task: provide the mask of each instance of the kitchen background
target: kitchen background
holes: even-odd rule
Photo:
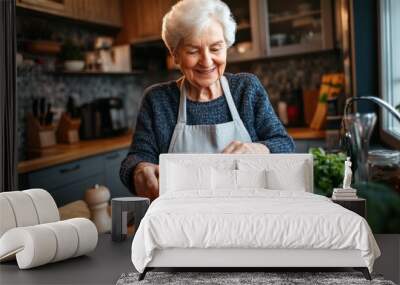
[[[169,56],[160,36],[162,17],[177,0],[17,0],[17,69],[19,181],[21,188],[40,187],[49,191],[60,206],[82,199],[86,190],[95,184],[103,184],[109,188],[112,197],[131,195],[119,180],[119,166],[129,147],[144,89],[152,84],[178,78],[180,73]],[[339,151],[339,138],[343,99],[354,94],[354,86],[350,37],[349,0],[226,0],[238,24],[236,43],[228,52],[228,72],[248,72],[256,74],[266,89],[274,108],[296,143],[297,152],[308,152],[311,147],[323,147],[334,155]],[[374,232],[398,232],[399,222],[400,165],[391,165],[390,170],[385,164],[373,166],[377,180],[385,182],[383,186],[373,188],[379,190],[382,197],[376,198],[372,189],[360,187],[360,195],[368,195],[369,221]],[[319,152],[320,168],[315,169],[316,188],[319,193],[330,196],[333,188],[340,184],[344,156],[329,157]],[[322,77],[329,74],[338,80],[326,83],[336,90],[326,98],[322,91]],[[380,207],[382,200],[386,207]],[[364,81],[365,86],[372,82]]]
[[[30,14],[25,11],[17,16],[17,32],[18,50],[25,60],[19,65],[17,81],[19,106],[19,157],[21,161],[28,157],[27,140],[27,114],[32,113],[33,99],[45,97],[47,103],[51,103],[52,110],[59,113],[65,108],[69,97],[73,98],[76,104],[80,106],[97,98],[117,97],[123,100],[124,110],[129,127],[133,129],[144,88],[154,83],[179,78],[179,71],[168,70],[165,64],[167,52],[161,41],[150,38],[148,45],[146,41],[148,36],[140,40],[138,51],[150,49],[139,62],[139,67],[142,72],[130,73],[132,69],[121,73],[100,72],[95,74],[87,74],[83,71],[73,73],[63,72],[62,67],[58,66],[61,57],[56,54],[48,55],[45,51],[37,50],[34,44],[46,42],[54,44],[72,41],[80,47],[83,53],[94,49],[96,39],[102,36],[110,37],[114,40],[125,31],[112,27],[94,27],[84,23],[72,23],[64,19],[59,19],[55,17],[47,18],[40,15]],[[280,100],[292,101],[294,105],[302,101],[301,90],[319,90],[322,74],[339,72],[343,70],[343,58],[340,49],[309,46],[311,50],[318,49],[312,53],[297,55],[309,43],[302,39],[306,44],[298,44],[298,50],[294,46],[292,51],[288,51],[286,56],[268,59],[258,55],[248,61],[243,62],[242,57],[246,59],[247,46],[252,44],[246,34],[250,32],[249,17],[246,5],[237,1],[232,1],[233,11],[238,14],[239,33],[244,34],[243,41],[238,43],[229,56],[235,59],[227,67],[227,72],[250,72],[256,74],[268,91],[271,101],[276,109]],[[307,28],[304,33],[304,37],[310,37],[309,25],[321,25],[321,15],[315,12],[321,9],[319,1],[311,1],[309,5],[300,1],[299,7],[293,4],[295,11],[283,10],[279,13],[291,13],[293,19],[304,19],[310,22],[303,23]],[[286,30],[288,34],[278,33],[273,35],[282,42],[272,42],[277,46],[283,46],[292,31]],[[304,120],[300,116],[290,123],[299,126],[304,125]],[[132,68],[137,68],[137,64],[133,56],[132,61]],[[240,53],[234,51],[241,46],[245,49]],[[309,14],[308,18],[304,16],[296,18],[297,14]],[[159,34],[160,27],[156,27],[155,35]],[[291,23],[290,17],[282,23]],[[293,91],[298,98],[291,98]],[[318,41],[323,32],[319,30]],[[138,40],[132,37],[128,42]],[[291,43],[287,45],[295,46]]]

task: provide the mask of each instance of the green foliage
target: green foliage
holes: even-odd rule
[[[400,112],[400,104],[398,104],[395,108]]]
[[[327,103],[328,98],[328,94],[327,93],[323,93],[319,98],[319,102],[322,103]]]
[[[358,196],[366,199],[367,207],[367,220],[373,232],[373,233],[396,234],[400,234],[400,194],[393,189],[382,183],[366,182],[361,182],[353,185],[353,186],[357,191]]]
[[[74,44],[72,41],[68,40],[63,44],[60,55],[60,59],[65,61],[68,60],[83,60],[84,58],[84,56],[79,46]]]
[[[342,153],[334,154],[328,154],[321,148],[311,148],[309,152],[313,155],[314,161],[314,191],[315,193],[330,197],[332,194],[333,188],[340,186],[343,180],[344,168],[344,163],[346,159],[346,155]]]

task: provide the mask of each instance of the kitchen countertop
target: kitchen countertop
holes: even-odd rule
[[[109,152],[120,149],[128,148],[130,146],[132,138],[132,132],[118,137],[92,140],[82,141],[75,144],[57,144],[56,146],[49,148],[48,154],[37,158],[21,161],[18,165],[18,173],[21,174],[30,172],[53,166],[59,164],[65,163],[91,156]],[[287,130],[294,140],[309,139],[325,139],[325,130],[317,131],[306,128],[288,128]]]
[[[300,140],[305,139],[317,140],[318,139],[325,139],[325,130],[315,130],[308,128],[287,128],[287,130],[289,134],[292,138],[296,140],[296,139]]]
[[[132,138],[132,133],[128,133],[117,137],[100,139],[80,141],[79,143],[71,144],[58,144],[55,146],[50,148],[49,154],[36,158],[23,161],[20,162],[17,169],[19,174],[25,173],[68,162],[99,154],[110,152],[115,150],[127,148],[130,146]]]

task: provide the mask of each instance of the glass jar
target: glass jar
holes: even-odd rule
[[[392,188],[397,192],[400,193],[400,151],[380,149],[369,151],[368,159],[369,171],[369,181],[385,183]]]

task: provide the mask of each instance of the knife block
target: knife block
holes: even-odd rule
[[[81,120],[79,119],[72,119],[67,113],[63,113],[60,120],[57,131],[57,141],[60,143],[66,143],[71,144],[76,143],[80,141],[79,135],[79,131]]]
[[[31,114],[28,114],[28,147],[33,149],[50,147],[56,145],[55,129],[55,125],[41,125],[38,119]]]

